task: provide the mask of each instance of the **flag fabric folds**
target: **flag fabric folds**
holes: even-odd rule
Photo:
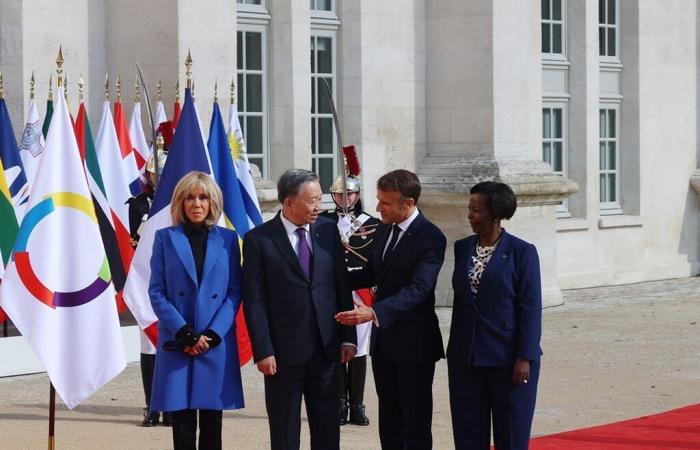
[[[100,168],[90,125],[84,103],[81,102],[74,127],[78,146],[84,167],[86,178],[94,206],[98,224],[116,293],[117,307],[120,312],[126,309],[126,305],[122,299],[122,293],[126,277],[126,272],[119,249],[119,243],[112,216],[112,212],[106,196],[106,191]]]
[[[29,199],[27,212],[18,232],[11,259],[0,287],[0,304],[29,343],[46,369],[53,384],[68,408],[72,409],[122,371],[126,363],[110,272],[99,231],[90,192],[85,177],[73,128],[65,101],[63,88],[59,86],[54,113],[46,140],[46,148],[38,169],[34,186]]]
[[[18,230],[18,224],[12,204],[12,200],[7,181],[6,180],[2,162],[0,159],[0,228],[2,231],[0,234],[0,280],[2,279],[5,268],[9,261],[12,249]],[[4,321],[4,317],[0,317],[0,322]],[[2,316],[1,309],[0,316]]]
[[[150,154],[150,150],[147,143],[142,124],[141,111],[141,106],[140,102],[134,102],[133,109],[129,126],[129,135],[133,148],[138,171],[144,185],[146,181],[144,177],[145,166]]]
[[[238,117],[237,108],[236,104],[232,103],[229,108],[229,123],[228,140],[236,171],[237,177],[241,186],[241,193],[251,228],[255,226],[260,225],[263,221],[261,212],[249,163],[242,131]]]
[[[136,154],[130,137],[128,128],[122,103],[118,101],[114,103],[114,125],[120,149],[123,167],[123,172],[127,177],[129,190],[133,196],[137,195],[143,191],[143,187],[139,173]]]
[[[227,226],[235,229],[241,239],[251,229],[241,194],[241,186],[238,180],[229,148],[226,134],[218,103],[214,102],[208,144],[207,144],[214,176],[223,193],[224,201],[223,209]],[[252,357],[252,350],[243,313],[241,308],[236,316],[236,327],[240,364],[244,366]]]
[[[9,190],[6,180],[1,159],[0,162],[0,228],[2,231],[0,234],[0,283],[3,277],[5,268],[9,260],[18,229],[18,225]],[[5,322],[8,318],[0,307],[0,323]]]
[[[176,128],[179,122],[179,121],[181,114],[181,106],[180,104],[177,100],[174,104],[173,111],[173,118],[172,120],[173,128]]]
[[[176,132],[169,150],[167,160],[155,194],[148,219],[143,227],[139,243],[127,279],[124,291],[124,298],[131,312],[144,332],[155,345],[157,341],[157,318],[152,308],[148,293],[149,282],[151,273],[150,262],[155,232],[159,229],[172,225],[170,210],[170,202],[175,186],[183,176],[192,171],[211,173],[208,158],[197,119],[189,88],[185,94],[185,102]]]
[[[4,98],[0,98],[0,159],[2,163],[5,177],[11,197],[14,209],[19,221],[21,221],[25,205],[29,192],[29,187],[19,152],[7,106]]]
[[[96,152],[104,186],[111,213],[111,217],[116,236],[117,243],[122,262],[124,273],[128,273],[134,253],[131,243],[129,228],[129,207],[127,202],[132,195],[129,186],[133,179],[133,174],[130,170],[130,162],[125,162],[122,154],[110,109],[109,102],[104,102],[103,113],[96,139]]]
[[[53,113],[53,100],[49,99],[50,100],[47,100],[46,108],[46,112],[42,127],[42,132],[44,136],[44,138],[46,138],[52,117]]]
[[[162,101],[158,100],[156,107],[155,122],[156,129],[161,123],[167,122],[168,121],[167,116],[165,111],[165,107]]]
[[[27,119],[19,147],[19,151],[30,191],[33,184],[40,159],[45,146],[45,141],[41,126],[40,116],[34,99],[30,99]]]

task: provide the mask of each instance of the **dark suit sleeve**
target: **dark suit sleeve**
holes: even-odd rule
[[[435,288],[439,272],[443,263],[446,247],[446,238],[439,232],[428,238],[423,250],[416,261],[410,283],[404,287],[396,294],[376,303],[373,307],[380,328],[389,327],[397,318],[398,314],[412,309],[428,299]]]
[[[241,282],[240,255],[238,245],[238,239],[235,234],[230,241],[228,250],[229,258],[229,275],[226,293],[226,297],[214,315],[207,329],[211,330],[221,337],[225,336],[229,332],[235,321],[235,316],[240,304]]]
[[[540,267],[537,251],[534,245],[528,244],[519,260],[517,287],[516,293],[517,297],[516,306],[518,313],[518,338],[517,357],[533,361],[539,360],[540,354],[540,349],[542,308]]]
[[[165,255],[163,240],[163,233],[159,231],[155,235],[152,254],[150,262],[151,270],[151,275],[149,285],[149,295],[152,307],[162,326],[165,326],[170,333],[174,335],[185,326],[188,325],[182,316],[168,297],[167,291],[165,269],[165,257],[177,257],[173,255]]]
[[[334,238],[334,266],[337,306],[338,311],[348,311],[353,309],[354,305],[352,297],[352,291],[349,284],[349,273],[346,268],[343,255],[343,247],[339,234],[334,230],[333,234]],[[342,326],[342,343],[348,343],[357,344],[356,331],[356,326]]]
[[[243,250],[243,307],[254,356],[254,360],[256,363],[262,359],[274,355],[267,315],[264,283],[266,283],[263,258],[259,244],[252,233],[248,233],[244,239]]]

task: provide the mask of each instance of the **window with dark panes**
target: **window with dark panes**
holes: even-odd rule
[[[266,83],[265,62],[266,58],[265,41],[265,34],[263,29],[247,29],[239,25],[237,48],[237,76],[238,112],[250,164],[254,164],[260,171],[262,177],[267,178],[267,158],[268,152],[267,143],[266,108]]]
[[[541,27],[542,53],[547,54],[553,54],[560,55],[564,53],[564,13],[565,0],[541,0]]]
[[[334,34],[318,34],[312,30],[310,59],[311,67],[311,127],[312,149],[312,170],[319,175],[322,188],[324,192],[328,192],[336,173],[336,143],[332,115],[326,82],[331,93],[335,98],[335,73]]]
[[[618,4],[617,0],[599,0],[599,55],[609,57],[617,57],[618,25]]]

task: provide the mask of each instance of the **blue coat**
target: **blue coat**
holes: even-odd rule
[[[468,275],[478,239],[477,234],[455,242],[455,267],[452,280],[454,291],[453,315],[447,352],[448,361],[479,366],[512,366],[518,357],[537,362],[542,354],[540,346],[541,330],[541,286],[539,261],[536,249],[533,245],[503,231],[500,242],[485,269],[476,296],[471,293]]]
[[[235,329],[235,316],[240,303],[240,258],[237,235],[233,231],[215,226],[209,230],[201,283],[198,284],[194,260],[188,239],[184,232],[185,228],[181,225],[159,230],[155,236],[151,265],[151,275],[149,291],[152,306],[158,318],[159,338],[150,408],[156,411],[171,411],[185,409],[206,409],[219,410],[240,408],[244,406]],[[200,333],[210,328],[222,338],[221,344],[198,356],[190,356],[181,351],[167,351],[162,348],[164,342],[175,340],[175,334],[187,323]]]

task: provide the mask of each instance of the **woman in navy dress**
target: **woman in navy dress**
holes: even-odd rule
[[[455,268],[453,276],[454,299],[453,314],[447,353],[450,399],[455,447],[459,450],[471,449],[486,450],[490,448],[490,433],[492,424],[495,449],[527,449],[534,412],[539,373],[541,326],[541,287],[539,262],[536,247],[506,232],[501,225],[501,220],[512,218],[517,206],[516,196],[507,184],[496,182],[482,182],[473,186],[470,192],[468,219],[474,234],[455,243]]]
[[[223,203],[221,191],[210,175],[200,172],[189,172],[175,187],[171,203],[173,226],[156,231],[151,262],[150,299],[158,320],[159,336],[151,401],[151,408],[157,411],[173,411],[173,437],[175,449],[195,449],[196,445],[197,423],[200,431],[199,449],[221,449],[222,410],[236,409],[244,407],[234,319],[240,303],[240,258],[237,234],[232,231],[215,225],[221,216]]]

